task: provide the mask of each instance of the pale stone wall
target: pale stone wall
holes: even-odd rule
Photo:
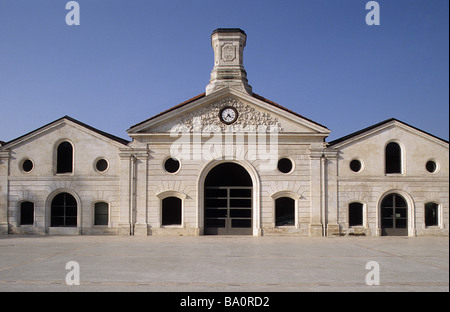
[[[201,205],[203,193],[202,177],[205,178],[210,169],[220,163],[229,161],[242,165],[248,172],[254,181],[254,213],[253,218],[255,235],[268,234],[287,234],[310,235],[311,215],[320,211],[320,207],[312,209],[312,197],[317,198],[317,205],[320,205],[320,186],[311,192],[311,180],[320,180],[320,172],[311,169],[311,148],[323,151],[323,142],[315,138],[311,139],[303,138],[303,144],[283,143],[278,146],[278,158],[287,157],[293,161],[294,167],[290,173],[281,173],[276,167],[277,159],[274,163],[275,167],[270,170],[262,166],[267,165],[267,161],[259,159],[247,159],[248,146],[245,147],[244,157],[236,157],[227,159],[220,157],[216,160],[210,160],[202,158],[196,159],[189,157],[180,159],[181,167],[176,173],[167,173],[164,168],[164,161],[171,156],[171,148],[174,138],[163,137],[150,134],[133,142],[134,147],[144,148],[148,146],[149,156],[146,165],[148,169],[146,178],[147,190],[138,189],[138,195],[147,194],[147,204],[137,209],[137,223],[147,225],[148,231],[139,234],[158,235],[201,235],[203,230],[203,206]],[[296,225],[289,227],[275,227],[275,203],[274,196],[279,193],[284,193],[288,197],[293,197],[296,201]],[[176,197],[181,197],[183,203],[182,222],[181,226],[161,226],[161,200],[169,191]],[[138,170],[145,170],[142,162]],[[320,225],[320,217],[316,217],[317,221]]]
[[[448,183],[442,182],[434,182],[431,180],[420,180],[422,181],[404,179],[390,182],[373,180],[369,181],[360,179],[355,181],[340,181],[339,188],[339,218],[343,233],[350,233],[348,223],[348,204],[352,202],[359,202],[364,204],[365,216],[366,214],[364,228],[355,229],[372,236],[380,235],[379,205],[382,198],[389,193],[397,193],[403,196],[407,200],[408,205],[412,204],[408,211],[409,236],[438,235],[448,235],[448,228],[449,210]],[[426,202],[436,202],[441,205],[440,210],[442,220],[440,226],[425,228],[424,211],[424,207]]]
[[[181,167],[177,173],[167,173],[164,168],[164,162],[171,154],[171,148],[177,138],[165,133],[150,133],[140,136],[129,146],[114,143],[102,136],[70,123],[62,123],[17,143],[9,150],[1,150],[0,161],[0,222],[2,232],[40,234],[198,235],[203,234],[203,182],[208,172],[217,164],[229,161],[242,165],[254,180],[253,235],[293,235],[312,236],[350,234],[381,235],[379,206],[383,197],[390,193],[399,193],[408,203],[408,232],[409,236],[436,235],[448,235],[449,217],[448,143],[397,122],[392,123],[339,143],[325,149],[322,137],[305,134],[278,134],[277,158],[287,157],[293,161],[294,167],[290,173],[280,173],[276,167],[268,170],[263,167],[268,163],[258,158],[248,159],[249,145],[229,159],[209,160],[195,157],[180,159]],[[49,228],[50,201],[59,192],[68,192],[76,198],[79,208],[77,228]],[[167,195],[182,198],[182,224],[178,226],[161,226],[161,202]],[[55,174],[55,147],[65,139],[74,144],[74,174]],[[384,148],[389,141],[397,142],[402,146],[403,160],[403,174],[386,174],[384,170]],[[289,197],[295,200],[295,226],[275,227],[275,198]],[[94,203],[104,201],[110,204],[110,221],[108,226],[94,226]],[[362,202],[364,211],[363,226],[349,228],[348,220],[348,205],[352,202]],[[35,204],[35,225],[19,225],[20,204],[25,200]],[[439,203],[439,225],[430,227],[425,226],[424,207],[427,202]],[[109,169],[102,174],[95,170],[95,161],[102,156],[109,161]],[[363,164],[363,169],[356,173],[349,169],[349,162],[358,158]],[[20,167],[23,159],[31,159],[34,164],[33,170],[26,174]],[[440,168],[434,173],[430,173],[424,168],[427,160],[434,160]],[[210,138],[202,138],[202,145]]]
[[[0,235],[8,233],[8,218],[7,214],[8,196],[8,183],[9,161],[9,152],[5,151],[0,151]]]
[[[321,158],[324,148],[323,139],[330,133],[327,129],[317,124],[309,122],[248,95],[235,90],[226,88],[194,102],[187,107],[182,107],[177,111],[168,111],[164,117],[158,117],[132,128],[129,134],[134,140],[131,145],[133,148],[148,149],[147,200],[147,211],[142,207],[136,214],[143,216],[138,223],[147,224],[149,234],[201,235],[203,231],[203,187],[202,180],[213,167],[221,162],[229,161],[239,164],[245,168],[253,179],[253,235],[281,233],[318,236],[322,235],[322,222],[321,215],[323,207],[322,191],[323,185]],[[183,221],[181,226],[161,227],[161,199],[165,192],[178,192],[183,198]],[[293,198],[295,202],[295,226],[275,228],[275,198],[281,194]],[[270,161],[263,155],[249,156],[259,149],[255,141],[249,140],[248,135],[266,135],[267,143],[271,142],[271,135],[259,132],[261,128],[267,131],[272,127],[276,130],[275,151],[271,153],[272,146],[268,146],[272,167],[267,170],[267,165]],[[164,161],[170,156],[173,145],[184,143],[188,148],[187,157],[181,158],[181,169],[175,174],[167,173],[163,167]],[[228,105],[235,107],[240,115],[236,123],[226,126],[220,122],[218,117],[220,109]],[[209,132],[220,130],[213,135],[222,149],[213,161],[201,152],[210,141]],[[292,172],[282,174],[277,168],[278,159],[288,157],[294,164]],[[226,135],[227,131],[243,135],[242,141]],[[142,163],[137,170],[145,171]],[[138,194],[144,194],[146,190],[140,190]]]
[[[154,143],[149,145],[151,157],[148,162],[148,203],[147,207],[148,213],[147,222],[149,226],[149,233],[153,235],[196,235],[198,226],[197,209],[197,180],[201,169],[202,163],[197,161],[186,159],[180,159],[180,169],[174,173],[168,173],[164,168],[164,163],[166,159],[170,158],[170,144],[166,143]],[[161,226],[161,202],[165,192],[176,192],[175,197],[182,197],[182,224],[179,226]]]
[[[382,198],[389,193],[397,193],[403,196],[408,204],[408,235],[449,235],[449,174],[448,159],[449,151],[447,143],[396,121],[388,124],[361,137],[355,137],[346,142],[339,143],[332,147],[339,150],[338,179],[338,194],[339,202],[338,206],[339,222],[343,233],[364,233],[368,235],[380,235],[380,216],[379,209]],[[393,141],[401,145],[403,170],[402,174],[385,174],[385,145]],[[352,202],[361,202],[364,206],[364,223],[363,227],[349,228],[348,221],[348,205]],[[426,227],[424,217],[425,211],[424,207],[426,202],[434,202],[439,204],[439,226]],[[429,159],[437,162],[439,168],[436,173],[429,173],[424,166]],[[353,172],[350,168],[350,161],[354,159],[359,159],[363,164],[363,169],[359,172]]]
[[[306,143],[293,145],[284,144],[279,146],[279,158],[289,158],[294,164],[293,170],[289,173],[282,173],[276,169],[262,173],[261,178],[262,189],[261,193],[262,219],[263,235],[274,234],[292,234],[294,233],[307,236],[309,232],[311,220],[311,190],[310,177],[315,174],[311,170],[311,165],[310,152],[311,144]],[[274,195],[284,192],[289,197],[295,200],[296,208],[296,223],[294,227],[288,226],[276,227],[275,222],[275,200]]]
[[[449,221],[449,190],[448,143],[395,121],[324,149],[323,136],[305,133],[278,133],[277,158],[290,158],[294,165],[292,172],[282,173],[275,167],[266,169],[267,161],[259,158],[248,158],[250,146],[231,146],[224,136],[220,137],[224,150],[231,147],[236,152],[231,158],[205,159],[202,154],[180,159],[181,169],[175,173],[167,173],[164,168],[164,161],[171,156],[171,148],[178,138],[165,133],[143,133],[128,146],[114,142],[101,135],[69,122],[59,123],[16,142],[10,149],[2,150],[0,155],[0,230],[5,233],[57,234],[183,235],[203,235],[203,190],[205,177],[213,167],[223,162],[234,162],[244,167],[253,180],[253,235],[292,235],[311,236],[356,234],[381,235],[379,205],[386,194],[397,193],[404,197],[408,204],[408,232],[409,236],[436,235],[448,235]],[[68,192],[76,198],[78,205],[78,226],[74,228],[50,228],[50,201],[59,192]],[[65,139],[74,145],[74,174],[55,174],[55,147]],[[182,224],[178,226],[161,226],[161,201],[168,196],[182,198]],[[387,142],[396,141],[402,146],[403,174],[386,174],[384,172],[384,150]],[[280,197],[289,197],[295,200],[295,226],[275,226],[275,200]],[[104,201],[110,204],[110,221],[108,226],[94,226],[94,203]],[[349,228],[348,205],[352,202],[363,203],[363,226]],[[439,226],[425,227],[424,207],[427,202],[439,203]],[[32,201],[35,206],[34,225],[20,225],[20,203],[24,201]],[[100,174],[95,168],[95,161],[100,157],[107,159],[110,165],[106,172]],[[363,169],[355,174],[348,166],[353,158],[362,161]],[[23,172],[21,165],[24,159],[31,159],[35,165],[30,173]],[[438,163],[438,171],[430,174],[424,167],[428,159]],[[203,137],[200,143],[205,144],[210,137]],[[176,119],[168,123],[176,124]]]
[[[112,141],[80,126],[67,122],[37,134],[11,147],[9,162],[8,213],[9,232],[14,233],[95,234],[116,233],[119,221],[120,201],[119,190],[120,172],[118,152],[120,144],[112,143]],[[53,197],[62,192],[67,192],[76,198],[78,205],[78,228],[50,228],[50,204]],[[69,141],[73,145],[74,155],[74,173],[56,174],[56,148],[61,141]],[[109,203],[109,226],[94,226],[94,203],[101,201]],[[34,203],[34,225],[20,225],[20,204],[24,201],[30,201]],[[95,168],[95,163],[100,157],[107,160],[109,165],[107,170],[101,174]],[[28,173],[23,172],[21,165],[24,159],[32,159],[34,166],[33,170]]]

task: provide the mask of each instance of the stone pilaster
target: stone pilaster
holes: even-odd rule
[[[121,149],[119,154],[120,160],[120,206],[119,231],[119,235],[131,235],[131,223],[130,216],[131,198],[130,193],[132,158],[132,154],[130,149]]]
[[[5,150],[6,151],[0,151],[0,235],[4,234],[8,234],[8,186],[9,164],[9,151]]]
[[[322,222],[322,218],[321,203],[322,199],[321,188],[321,166],[322,150],[311,150],[310,157],[311,165],[310,178],[311,198],[310,205],[311,203],[310,220],[310,236],[315,237],[322,236],[323,229]]]
[[[135,218],[134,231],[134,235],[140,235],[144,236],[148,235],[147,216],[147,182],[148,150],[143,148],[138,149],[134,149],[135,163],[135,177],[134,200],[135,204],[134,211]]]
[[[338,151],[330,149],[324,150],[324,155],[327,161],[325,167],[326,172],[325,177],[325,187],[326,207],[327,232],[327,236],[339,235],[340,229],[338,222],[338,184],[337,180],[338,168]]]
[[[147,148],[131,148],[129,149],[121,149],[120,154],[121,169],[120,198],[121,208],[120,213],[119,234],[126,235],[147,235],[147,172],[148,152]]]

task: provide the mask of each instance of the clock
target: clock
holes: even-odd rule
[[[238,112],[237,111],[234,107],[230,106],[226,106],[228,107],[224,107],[220,112],[219,117],[222,122],[228,125],[232,124],[233,123],[237,120],[238,116]]]

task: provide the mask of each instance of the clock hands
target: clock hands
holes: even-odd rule
[[[236,120],[237,116],[237,112],[232,108],[228,107],[229,108],[226,108],[221,111],[221,117],[222,121],[228,124],[230,124]]]

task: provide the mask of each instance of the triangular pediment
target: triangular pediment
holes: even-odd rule
[[[418,140],[423,140],[435,143],[448,149],[448,142],[442,139],[424,131],[394,118],[392,118],[366,128],[330,142],[328,144],[334,148],[344,148],[351,145],[367,141],[374,137],[387,134],[390,139],[402,136],[404,135],[402,133],[409,135],[411,140],[414,140],[419,146]]]
[[[128,134],[133,138],[133,134],[156,133],[187,132],[268,132],[310,134],[319,134],[328,135],[330,131],[325,127],[287,109],[256,94],[250,95],[231,88],[225,88],[207,96],[203,94],[193,99],[172,108],[128,129]],[[220,112],[227,107],[233,107],[237,113],[237,120],[229,124],[220,119]]]
[[[20,145],[26,144],[31,141],[34,141],[43,137],[50,133],[57,131],[61,131],[65,127],[69,127],[72,129],[66,132],[72,132],[77,131],[88,134],[89,136],[94,137],[99,140],[104,141],[119,147],[123,147],[127,145],[129,141],[115,136],[92,127],[68,116],[65,116],[61,118],[45,125],[37,129],[17,138],[5,143],[1,148],[8,149],[13,148]]]

